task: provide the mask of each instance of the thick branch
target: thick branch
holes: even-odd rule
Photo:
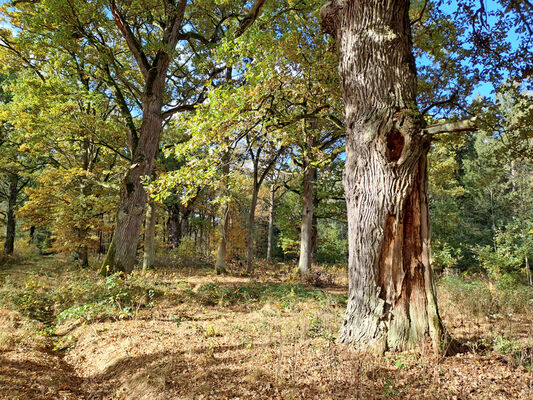
[[[170,49],[173,50],[176,46],[179,39],[179,28],[181,27],[183,20],[187,4],[187,0],[180,0],[174,11],[170,13],[170,22],[167,27],[164,34],[164,42],[168,44]]]
[[[434,136],[435,135],[443,133],[461,132],[474,131],[478,129],[475,123],[477,118],[476,117],[466,120],[459,121],[453,122],[448,122],[431,125],[427,127],[423,130],[423,134]]]
[[[125,120],[130,132],[131,138],[131,151],[133,151],[137,145],[138,141],[138,135],[136,127],[132,116],[129,108],[127,104],[124,96],[119,86],[116,82],[111,75],[108,65],[104,66],[104,70],[107,76],[107,81],[110,85],[112,90],[115,95],[121,113]]]
[[[249,11],[247,16],[241,21],[235,35],[236,38],[240,37],[256,20],[260,14],[263,6],[266,0],[255,0],[254,4],[251,7]]]
[[[148,71],[150,70],[151,66],[149,62],[140,45],[134,35],[130,27],[125,20],[117,8],[115,0],[110,1],[110,9],[113,17],[118,27],[125,39],[127,44],[135,59],[140,69],[142,74],[145,79],[148,77]]]

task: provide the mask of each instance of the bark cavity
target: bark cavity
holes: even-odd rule
[[[388,161],[396,163],[400,159],[402,152],[404,148],[405,141],[404,137],[401,132],[396,129],[392,129],[386,137],[386,157]]]

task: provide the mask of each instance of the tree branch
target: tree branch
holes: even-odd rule
[[[250,8],[247,16],[241,21],[239,26],[235,34],[235,38],[240,37],[256,20],[260,14],[263,6],[266,0],[255,0],[254,4]]]
[[[126,41],[128,47],[132,53],[139,67],[144,78],[147,79],[148,77],[148,72],[151,68],[150,64],[140,45],[134,35],[130,27],[126,22],[121,14],[117,8],[115,0],[110,0],[110,9],[114,20]]]
[[[452,122],[448,122],[431,125],[425,128],[422,132],[422,134],[432,136],[437,135],[442,133],[461,132],[474,131],[478,129],[475,123],[477,118],[473,116],[473,118],[466,120]]]

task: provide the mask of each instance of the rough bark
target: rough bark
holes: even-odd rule
[[[429,137],[423,134],[425,123],[416,106],[416,71],[412,53],[408,13],[409,1],[357,1],[335,0],[327,3],[322,10],[323,28],[336,37],[338,45],[339,67],[345,104],[346,146],[346,162],[344,180],[348,214],[349,244],[349,300],[339,340],[359,348],[372,348],[379,352],[389,350],[401,350],[421,346],[430,338],[436,350],[441,338],[442,328],[435,297],[429,255],[429,223],[426,191],[427,183],[426,167]]]
[[[142,108],[142,122],[138,131],[133,123],[129,124],[130,147],[132,153],[130,166],[122,182],[119,207],[113,239],[113,257],[106,257],[107,265],[102,265],[102,271],[114,272],[121,271],[128,273],[132,271],[136,262],[137,250],[147,197],[141,181],[142,176],[151,176],[153,163],[158,150],[163,120],[162,112],[167,74],[170,63],[170,54],[176,47],[179,38],[178,33],[183,21],[187,0],[182,0],[169,7],[165,7],[165,16],[167,20],[163,28],[163,36],[156,54],[151,61],[147,56],[143,44],[138,41],[133,30],[114,0],[110,2],[110,11],[117,28],[121,33],[143,77],[144,82],[143,91],[140,97]]]
[[[19,179],[18,175],[11,173],[9,175],[8,193],[6,215],[7,219],[6,224],[6,236],[4,244],[4,252],[7,254],[12,254],[14,250],[14,245],[16,230],[16,223],[15,210],[17,198],[18,190],[17,188]]]
[[[302,275],[309,275],[311,272],[311,268],[313,257],[313,227],[314,205],[314,181],[316,173],[316,168],[306,165],[304,172],[304,186],[302,196],[303,209],[302,216],[299,261],[299,270]]]
[[[141,181],[142,176],[151,176],[153,163],[157,152],[162,128],[162,120],[161,116],[164,76],[161,76],[153,89],[154,94],[143,102],[143,118],[140,130],[139,141],[133,152],[132,163],[122,183],[120,197],[120,204],[114,236],[115,252],[111,270],[129,273],[133,270],[136,261],[137,249],[144,213],[147,196]]]
[[[145,221],[145,234],[144,247],[143,266],[143,270],[149,269],[153,266],[155,253],[155,232],[156,210],[156,206],[154,202],[150,201],[147,203],[147,207]]]

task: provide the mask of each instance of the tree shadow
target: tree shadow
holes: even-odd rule
[[[68,367],[60,360],[54,360],[43,357],[32,357],[36,360],[30,360],[26,359],[22,360],[10,359],[3,355],[0,358],[0,398],[9,399],[32,399],[36,400],[61,399],[75,399],[86,398],[85,394],[81,388],[83,380],[75,375],[72,370]]]

